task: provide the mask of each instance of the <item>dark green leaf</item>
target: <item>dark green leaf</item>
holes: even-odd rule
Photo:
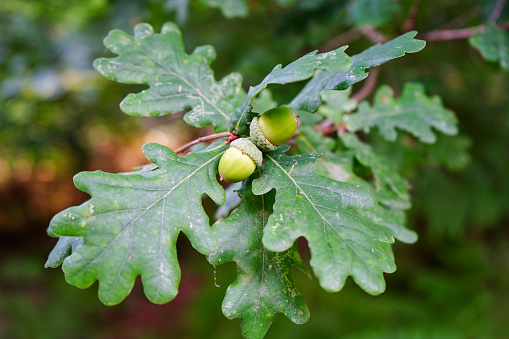
[[[65,259],[63,266],[67,282],[84,289],[99,280],[99,300],[108,305],[118,304],[128,295],[133,286],[136,276],[141,275],[145,292],[149,300],[155,303],[166,303],[176,296],[180,278],[180,272],[175,245],[180,231],[184,232],[195,249],[204,254],[210,254],[216,250],[217,239],[209,224],[209,219],[202,206],[201,199],[203,192],[218,204],[224,203],[225,196],[222,188],[216,180],[217,163],[225,147],[202,153],[190,153],[184,157],[179,157],[168,148],[157,144],[146,144],[143,149],[147,158],[160,168],[156,171],[129,175],[105,173],[100,171],[79,173],[75,178],[75,183],[78,188],[90,194],[92,198],[80,206],[72,207],[57,214],[51,221],[50,230],[59,236],[82,237],[84,242],[71,256]]]
[[[439,97],[426,97],[422,84],[412,83],[406,83],[400,98],[395,99],[394,94],[391,88],[387,86],[381,86],[376,93],[372,107],[366,102],[361,102],[356,113],[344,117],[344,121],[347,129],[351,131],[363,130],[367,131],[374,126],[378,127],[381,134],[386,140],[395,141],[397,136],[396,127],[413,134],[423,142],[432,143],[436,142],[436,137],[430,128],[433,127],[445,134],[449,135],[453,135],[457,133],[457,120],[453,112],[443,107],[442,103]]]
[[[425,45],[425,41],[412,38],[418,33],[412,30],[382,45],[378,44],[371,47],[363,52],[352,57],[353,65],[348,71],[342,73],[332,72],[319,72],[311,79],[297,96],[292,101],[288,106],[293,108],[306,110],[314,113],[320,105],[322,100],[320,94],[321,90],[345,90],[350,86],[364,79],[368,76],[366,70],[382,64],[388,61],[405,55],[405,53],[414,53],[423,49]]]
[[[245,101],[240,108],[236,109],[231,122],[230,131],[236,130],[238,135],[246,135],[248,132],[248,124],[250,120],[250,114],[252,110],[252,102],[257,95],[270,84],[285,84],[305,80],[313,76],[317,70],[321,70],[329,72],[344,72],[350,68],[352,61],[344,52],[347,47],[342,47],[326,53],[317,54],[317,50],[302,57],[283,68],[281,64],[277,65],[263,80],[259,85],[250,88]]]
[[[373,174],[375,181],[375,186],[377,192],[390,190],[395,195],[396,199],[400,200],[404,203],[409,203],[410,199],[408,191],[408,185],[404,179],[392,168],[387,163],[387,161],[377,155],[368,144],[362,142],[355,134],[349,133],[339,133],[340,136],[345,146],[353,150],[358,161],[363,165],[370,168]]]
[[[299,148],[299,153],[317,153],[331,151],[335,147],[336,143],[332,138],[325,137],[321,132],[315,130],[310,126],[302,126],[299,128],[299,132],[295,139],[296,143]]]
[[[237,279],[228,287],[222,308],[224,314],[229,319],[240,318],[242,332],[245,338],[263,338],[273,320],[278,313],[283,313],[293,322],[299,324],[306,322],[309,317],[309,311],[302,296],[293,283],[290,270],[293,265],[301,269],[306,270],[296,249],[292,247],[285,252],[272,252],[266,249],[262,243],[263,230],[270,214],[274,200],[274,193],[257,196],[253,195],[249,188],[245,188],[239,191],[242,198],[242,203],[230,216],[215,223],[213,228],[218,236],[219,244],[217,252],[210,257],[210,262],[216,265],[234,261],[238,264]]]
[[[394,194],[378,191],[373,183],[367,181],[357,176],[353,171],[352,165],[354,153],[346,152],[341,153],[328,154],[325,158],[321,159],[313,169],[318,173],[333,179],[346,182],[363,187],[371,191],[377,202],[376,206],[373,210],[365,211],[359,211],[359,214],[375,223],[387,228],[397,240],[407,243],[414,243],[417,239],[417,234],[405,227],[405,214],[403,210],[410,207],[410,202],[394,198]]]
[[[509,33],[505,32],[492,23],[485,24],[485,32],[478,31],[476,35],[472,36],[469,40],[470,44],[478,50],[486,60],[493,62],[499,61],[501,66],[505,70],[509,70]]]
[[[285,147],[281,147],[278,151],[267,153],[262,171],[262,177],[253,181],[253,192],[258,195],[267,193],[272,189],[276,189],[276,202],[274,206],[274,213],[270,216],[264,231],[263,243],[271,251],[284,251],[290,248],[299,236],[306,237],[312,256],[310,263],[323,288],[328,291],[339,291],[343,286],[347,278],[350,274],[357,284],[370,294],[379,294],[386,288],[382,272],[393,272],[396,268],[394,262],[377,246],[378,241],[392,243],[394,239],[386,229],[360,216],[357,210],[368,210],[376,207],[373,198],[365,188],[319,176],[311,169],[320,155],[308,154],[289,157],[281,151]]]
[[[198,46],[191,55],[185,53],[180,30],[174,23],[167,23],[163,26],[161,34],[154,34],[152,27],[147,24],[140,24],[135,27],[134,37],[119,30],[113,30],[104,40],[105,46],[118,56],[110,59],[104,58],[98,59],[93,63],[96,70],[107,78],[123,83],[148,84],[150,88],[136,94],[130,94],[121,102],[121,109],[128,114],[138,116],[156,116],[169,114],[191,108],[184,118],[186,122],[195,127],[215,125],[215,131],[226,131],[233,108],[240,105],[245,95],[241,87],[242,79],[238,73],[232,73],[217,83],[209,64],[217,57],[212,46]]]

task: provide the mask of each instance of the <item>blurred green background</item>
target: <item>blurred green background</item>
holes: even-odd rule
[[[419,4],[414,26],[421,34],[439,29],[470,27],[485,23],[496,5],[505,1],[446,0],[416,1],[323,0],[247,1],[249,13],[246,17],[226,18],[221,11],[198,0],[71,0],[12,0],[0,2],[0,338],[240,338],[239,320],[227,320],[221,313],[221,302],[228,284],[234,280],[235,264],[214,268],[181,237],[178,247],[183,276],[178,297],[166,305],[152,305],[145,299],[139,281],[131,295],[117,307],[102,306],[96,296],[96,285],[84,291],[67,284],[60,269],[43,269],[44,262],[56,241],[45,234],[51,216],[88,198],[72,185],[72,175],[84,170],[125,171],[146,162],[140,150],[143,143],[156,142],[175,148],[212,130],[190,128],[181,121],[182,114],[155,118],[126,117],[117,107],[127,93],[139,91],[143,87],[113,83],[102,78],[91,67],[94,58],[110,55],[101,42],[110,29],[119,28],[131,33],[134,25],[142,21],[150,23],[157,32],[166,20],[180,23],[188,53],[198,45],[211,44],[217,49],[217,59],[212,66],[218,79],[233,71],[243,73],[245,89],[258,83],[278,62],[284,65],[313,50],[326,51],[347,43],[350,56],[373,44],[361,31],[362,24],[370,23],[389,38],[399,35],[415,3]],[[509,338],[509,74],[496,63],[488,63],[465,39],[430,42],[424,50],[381,66],[378,84],[390,84],[398,94],[406,81],[423,83],[428,94],[441,96],[445,106],[459,116],[459,137],[440,137],[437,145],[424,146],[403,133],[393,145],[371,136],[372,144],[391,158],[412,185],[413,208],[408,213],[408,226],[419,233],[418,243],[411,245],[397,243],[394,247],[398,271],[386,276],[388,290],[378,297],[369,296],[350,281],[341,293],[328,294],[317,283],[296,270],[293,275],[311,310],[311,320],[304,325],[295,325],[279,314],[266,338]],[[297,87],[273,88],[281,103],[296,93]],[[499,22],[508,22],[509,4],[500,14]],[[353,87],[353,93],[363,87],[361,83]],[[215,287],[214,272],[220,286]]]

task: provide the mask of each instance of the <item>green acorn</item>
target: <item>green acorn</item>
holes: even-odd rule
[[[250,136],[258,147],[263,151],[271,151],[276,150],[278,146],[289,140],[294,134],[297,128],[297,116],[287,107],[282,106],[268,110],[259,117],[253,118],[250,127]]]
[[[234,140],[230,143],[230,147],[222,156],[219,163],[219,173],[222,179],[230,183],[234,183],[242,181],[250,176],[254,172],[257,167],[261,167],[262,163],[262,153],[254,143],[248,139],[244,138]]]

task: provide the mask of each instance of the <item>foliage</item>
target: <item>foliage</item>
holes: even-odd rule
[[[222,291],[224,316],[241,319],[241,329],[245,337],[325,337],[380,338],[407,337],[500,338],[509,336],[506,320],[507,308],[507,210],[509,186],[507,157],[509,100],[502,89],[509,86],[504,64],[509,8],[501,1],[451,1],[444,3],[417,1],[303,0],[255,1],[155,0],[150,2],[77,0],[63,6],[53,2],[8,1],[0,6],[0,144],[0,254],[4,259],[0,265],[0,337],[59,337],[79,334],[95,337],[177,337],[238,338],[238,321],[225,321],[220,309]],[[164,281],[164,274],[149,265],[138,264],[149,255],[142,238],[154,248],[156,221],[142,225],[140,220],[152,213],[162,213],[159,205],[150,206],[144,198],[134,201],[148,210],[131,227],[120,217],[107,223],[85,216],[91,200],[96,212],[99,206],[114,209],[113,200],[128,202],[131,198],[104,192],[136,190],[143,197],[147,187],[126,188],[118,183],[165,181],[175,172],[150,164],[128,173],[85,172],[78,175],[79,187],[94,193],[90,201],[71,210],[84,212],[85,230],[69,221],[58,225],[57,245],[48,258],[47,267],[65,266],[66,278],[83,287],[99,278],[100,291],[111,282],[110,303],[117,303],[127,292],[131,295],[119,305],[103,308],[90,293],[66,287],[58,272],[42,272],[40,259],[57,239],[42,236],[51,215],[70,205],[81,205],[87,195],[72,188],[71,175],[84,169],[123,172],[146,161],[139,149],[149,141],[174,148],[195,138],[216,131],[245,128],[252,116],[285,103],[291,105],[302,121],[297,134],[290,142],[291,149],[267,155],[262,169],[241,186],[223,186],[227,200],[219,207],[205,194],[192,195],[200,215],[207,215],[206,231],[217,238],[217,250],[195,250],[188,232],[168,244],[178,296],[163,306],[149,304],[142,288],[153,301],[154,289],[144,278],[135,285],[133,276],[156,273],[153,281]],[[398,241],[393,245],[374,240],[378,256],[357,257],[351,263],[374,262],[373,281],[383,272],[381,257],[398,270],[382,278],[388,290],[374,299],[347,279],[341,293],[326,293],[311,277],[320,270],[316,251],[309,252],[317,227],[304,228],[297,222],[285,231],[287,251],[279,252],[264,242],[271,226],[277,226],[276,206],[288,206],[289,188],[282,185],[304,172],[310,175],[294,181],[302,188],[310,177],[321,183],[341,181],[341,186],[370,197],[374,210],[346,209],[360,221],[353,230],[363,238],[381,229]],[[147,71],[162,70],[141,53],[157,54],[146,43],[164,44],[160,56],[171,50],[195,66],[187,68],[168,61],[164,67],[187,74],[199,66],[208,85],[200,86],[189,78],[188,101],[163,101],[157,117],[134,118],[122,115],[117,104],[124,98],[142,98],[141,92],[163,96],[174,80],[164,68],[161,85]],[[92,69],[93,58],[106,65],[115,60],[143,71],[123,78],[113,72],[108,75],[127,86],[106,81]],[[122,269],[122,239],[92,232],[98,225],[118,236],[136,230],[134,255]],[[99,43],[111,28],[133,43],[128,53],[111,53]],[[219,152],[222,139],[208,148],[205,142],[196,145],[181,160]],[[186,39],[168,39],[162,27],[174,16]],[[127,33],[139,22],[150,22],[154,29],[142,39]],[[199,129],[186,125],[181,116],[200,112]],[[343,62],[316,63],[330,51],[337,51]],[[266,181],[278,188],[261,195],[254,194],[257,184]],[[112,262],[92,255],[96,243],[112,255]],[[429,40],[424,51],[392,61],[391,53],[414,52],[422,49],[422,40]],[[76,276],[77,257],[89,260],[82,279]],[[145,104],[130,109],[136,116],[149,111]],[[230,91],[230,98],[207,90],[212,87]],[[303,190],[310,199],[309,207],[319,199],[312,190]],[[268,180],[268,168],[281,175],[281,180]],[[118,263],[112,275],[104,274],[108,265]],[[217,114],[204,95],[226,114]],[[289,209],[279,208],[281,216],[293,216]],[[241,232],[237,242],[228,240],[235,231]],[[208,173],[209,184],[217,184],[214,173]],[[260,227],[249,228],[243,220],[251,220]],[[292,243],[292,232],[305,234]],[[315,87],[321,77],[333,80]],[[393,109],[399,110],[398,119],[390,119]],[[138,55],[139,65],[125,55]],[[345,269],[344,273],[359,276],[358,271]],[[250,298],[239,299],[245,287]],[[370,71],[384,58],[387,64]],[[181,195],[165,202],[187,200]],[[343,208],[327,200],[328,207]],[[221,86],[234,79],[232,87]],[[294,272],[292,265],[307,273]],[[369,59],[372,52],[381,59]],[[367,232],[366,225],[377,225]]]
[[[486,60],[494,62],[498,61],[503,69],[509,70],[509,34],[501,30],[496,25],[489,23],[484,26],[486,31],[484,32],[480,31],[469,39],[470,44],[474,47],[479,50],[482,55]]]
[[[390,214],[393,203],[380,196],[376,199],[382,204],[377,207],[368,182],[356,185],[319,176],[312,169],[320,154],[284,155],[285,147],[266,154],[258,177],[243,191],[244,201],[225,222],[233,232],[226,232],[220,219],[210,231],[201,203],[201,195],[206,192],[218,205],[225,202],[224,191],[216,180],[217,163],[225,148],[219,146],[180,158],[165,146],[150,144],[144,146],[145,156],[156,165],[153,169],[132,174],[82,173],[75,177],[75,185],[92,196],[90,201],[63,211],[53,218],[49,230],[52,235],[83,238],[82,242],[62,264],[68,283],[84,288],[99,280],[99,300],[108,305],[119,303],[130,293],[137,275],[141,275],[146,296],[154,303],[166,303],[176,296],[180,277],[175,245],[178,233],[182,231],[190,238],[192,246],[215,262],[236,260],[239,266],[239,282],[232,284],[222,307],[228,317],[241,317],[243,335],[250,338],[263,337],[276,313],[283,312],[295,323],[307,321],[309,314],[302,298],[294,288],[288,271],[292,264],[300,266],[294,245],[300,235],[307,239],[311,253],[310,264],[324,289],[333,292],[341,290],[349,274],[367,293],[378,294],[386,290],[382,272],[395,272],[393,253],[382,243],[393,243],[395,235],[402,236],[391,223],[395,220],[403,229],[401,213]],[[244,93],[240,89],[240,77],[235,74],[216,84],[209,66],[215,55],[211,47],[197,47],[190,57],[185,54],[180,32],[174,24],[166,23],[158,36],[148,24],[137,24],[133,38],[118,30],[112,31],[105,40],[105,45],[119,56],[112,59],[100,59],[95,62],[96,69],[108,78],[122,82],[151,84],[151,88],[125,98],[120,107],[129,114],[151,116],[171,113],[186,108],[191,108],[184,119],[193,126],[215,125],[217,131],[224,130],[230,118],[224,112],[235,111],[229,127],[238,136],[246,135],[253,100],[267,85],[292,83],[312,78],[297,97],[301,107],[319,106],[320,91],[324,89],[344,89],[366,77],[365,69],[421,49],[425,43],[413,39],[414,31],[381,46],[376,46],[350,59],[342,48],[323,54],[310,53],[283,68],[278,64],[259,85],[250,88],[242,105],[237,98]],[[445,132],[455,134],[452,112],[441,110],[439,102],[427,100],[415,85],[408,86],[400,105],[411,107],[422,101],[426,108],[402,113],[408,116],[406,125],[396,125],[404,130],[416,125],[429,134],[423,121]],[[344,135],[345,144],[357,150],[357,157],[375,173],[378,189],[387,183],[405,202],[409,198],[397,176],[392,178],[383,164],[378,161]],[[358,113],[345,117],[345,123],[354,132],[359,126],[348,122],[360,117],[369,124],[392,125],[393,114],[367,114],[367,106],[361,103]],[[248,285],[252,292],[247,292],[241,281],[254,279],[261,270],[260,283]],[[226,252],[250,253],[249,260],[221,255]],[[383,102],[375,108],[380,111],[389,110],[381,107],[388,99],[387,90],[382,90]],[[418,129],[416,134],[430,143],[434,140]],[[240,232],[247,239],[240,244],[232,243]],[[246,218],[253,218],[246,229]],[[281,304],[278,298],[292,301]],[[55,252],[65,256],[67,251]],[[242,228],[235,232],[235,224]],[[216,234],[220,239],[218,248]]]

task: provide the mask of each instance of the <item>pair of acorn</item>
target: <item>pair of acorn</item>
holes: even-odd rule
[[[222,156],[219,163],[219,173],[222,179],[230,183],[234,183],[242,181],[247,178],[255,171],[257,167],[261,167],[263,159],[262,152],[273,151],[292,137],[297,129],[297,116],[286,106],[271,109],[265,112],[259,117],[253,118],[250,125],[250,138],[240,138],[231,142],[229,148]]]

